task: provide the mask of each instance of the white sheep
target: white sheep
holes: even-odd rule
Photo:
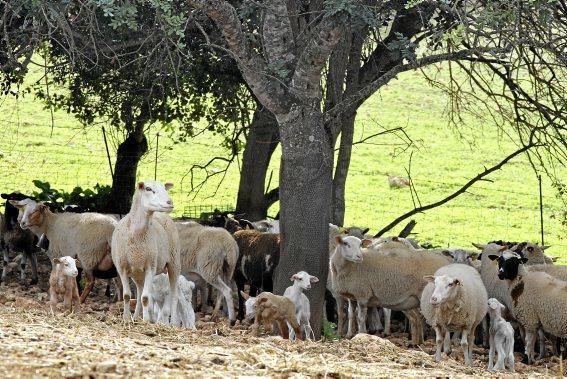
[[[215,311],[219,310],[223,297],[226,302],[230,324],[234,325],[236,320],[231,289],[229,285],[232,279],[238,258],[238,245],[232,236],[224,228],[207,227],[194,222],[175,223],[179,234],[181,271],[182,275],[197,274],[208,283],[218,290],[222,296],[218,296]]]
[[[171,314],[171,324],[175,326],[182,326],[189,329],[195,329],[195,315],[192,304],[192,293],[195,287],[194,283],[186,279],[182,276],[179,276],[177,284],[178,291],[177,294],[177,300],[173,299],[173,301],[177,301],[178,305],[176,314]],[[163,273],[154,277],[152,281],[152,302],[153,306],[150,306],[150,319],[152,323],[162,318],[161,315],[164,311],[169,314],[164,308],[168,307],[170,294],[169,287],[169,279],[167,274]]]
[[[508,366],[511,372],[514,372],[514,330],[511,324],[502,318],[502,310],[506,308],[495,298],[490,298],[488,301],[488,311],[491,320],[489,332],[490,336],[490,344],[488,369],[503,370],[505,369],[505,360],[508,360]],[[498,354],[498,359],[495,366],[493,366],[495,350]]]
[[[543,272],[532,271],[529,266],[525,266],[527,259],[515,252],[507,250],[500,254],[490,254],[489,259],[498,261],[498,276],[506,285],[511,302],[510,310],[526,331],[525,350],[529,363],[533,362],[535,357],[534,346],[539,328],[557,337],[567,338],[567,282],[559,280]]]
[[[130,211],[116,226],[112,239],[112,258],[122,282],[123,288],[124,311],[123,316],[125,322],[131,322],[130,302],[131,292],[129,281],[130,276],[134,281],[137,288],[137,299],[134,319],[138,318],[142,310],[144,321],[150,321],[149,304],[151,297],[152,280],[155,275],[167,269],[170,287],[169,305],[160,315],[158,322],[168,323],[170,314],[177,315],[177,302],[172,300],[177,298],[177,282],[180,272],[179,249],[179,238],[176,227],[168,213],[173,210],[173,203],[167,192],[173,185],[169,183],[163,184],[157,181],[139,182],[133,197]]]
[[[476,326],[481,323],[487,312],[487,294],[479,274],[474,268],[461,264],[450,264],[437,270],[434,275],[423,276],[428,283],[421,294],[421,311],[427,321],[434,329],[436,333],[436,352],[435,357],[436,361],[441,361],[441,347],[443,346],[445,353],[450,353],[450,332],[461,332],[461,343],[464,353],[465,364],[472,365],[472,353]]]
[[[304,271],[300,271],[292,276],[290,280],[294,282],[292,286],[287,287],[283,296],[289,298],[294,303],[295,307],[297,321],[303,330],[306,339],[315,339],[313,331],[310,324],[310,318],[311,314],[310,309],[310,303],[307,297],[303,292],[305,290],[309,290],[312,283],[316,283],[320,280],[316,277],[311,275]],[[295,334],[290,325],[290,339],[295,339]]]
[[[420,249],[409,250],[404,244],[397,243],[388,249],[384,249],[373,246],[363,252],[361,248],[371,244],[370,240],[361,240],[356,237],[350,236],[345,237],[337,236],[337,246],[330,260],[330,273],[332,280],[333,291],[339,295],[357,301],[357,313],[358,333],[366,333],[366,316],[368,306],[379,306],[395,310],[407,310],[412,330],[412,342],[417,345],[422,342],[421,323],[421,317],[418,311],[420,296],[425,284],[422,278],[427,275],[431,275],[439,268],[447,264],[446,258]],[[338,306],[338,313],[342,311]]]
[[[94,286],[94,271],[108,271],[112,269],[113,264],[110,251],[112,236],[116,223],[115,218],[96,213],[52,213],[45,204],[29,199],[18,201],[10,200],[10,203],[20,210],[18,218],[22,229],[29,229],[40,238],[43,234],[49,241],[48,256],[52,259],[64,256],[71,256],[79,259],[80,267],[85,271],[87,278],[87,283],[81,295],[81,304]]]
[[[71,313],[74,306],[74,311],[78,313],[80,302],[78,291],[78,286],[75,278],[78,274],[76,263],[76,260],[68,256],[58,258],[54,258],[52,262],[53,265],[49,280],[50,307],[53,314],[58,300],[58,296],[61,295],[64,300],[64,306],[67,313]]]

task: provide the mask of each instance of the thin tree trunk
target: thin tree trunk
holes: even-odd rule
[[[141,157],[147,152],[148,146],[146,138],[143,133],[131,133],[118,147],[112,187],[110,195],[110,200],[106,208],[106,212],[124,214],[129,212],[132,198],[135,189],[137,168]]]
[[[240,214],[245,214],[245,218],[251,221],[257,221],[266,218],[269,205],[271,205],[265,195],[266,175],[272,155],[279,142],[279,134],[278,125],[276,120],[272,113],[268,111],[265,107],[258,105],[251,124],[243,156],[243,161],[236,207],[236,212]]]
[[[338,157],[334,173],[332,199],[331,222],[337,225],[344,225],[346,190],[346,182],[351,160],[355,121],[356,112],[352,112],[341,117],[342,121],[341,137]]]
[[[278,117],[282,147],[282,156],[280,172],[280,209],[281,234],[280,263],[276,272],[275,293],[282,294],[291,283],[289,279],[294,273],[303,270],[318,277],[320,282],[307,292],[311,305],[311,323],[317,339],[320,336],[324,297],[328,266],[328,228],[332,181],[332,158],[331,137],[324,128],[321,110],[316,107],[294,105],[287,115]]]

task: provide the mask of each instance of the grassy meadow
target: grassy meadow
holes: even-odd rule
[[[458,129],[449,126],[445,112],[447,99],[441,91],[426,84],[419,72],[411,72],[400,76],[387,87],[368,100],[358,112],[355,142],[385,129],[402,127],[413,142],[411,147],[405,150],[405,143],[398,137],[390,134],[374,138],[355,146],[347,189],[346,225],[368,226],[374,232],[414,206],[409,189],[389,189],[387,175],[405,175],[412,152],[411,173],[422,205],[439,200],[457,189],[469,179],[514,151],[517,147],[493,126],[470,117]],[[91,187],[97,183],[110,185],[111,177],[100,124],[85,129],[69,114],[59,110],[52,115],[41,103],[29,96],[19,98],[7,97],[0,101],[0,192],[18,191],[29,193],[34,189],[32,180],[37,179],[50,182],[53,188],[71,190],[74,186]],[[439,245],[469,247],[471,242],[485,242],[491,239],[525,240],[540,241],[539,198],[537,178],[526,158],[521,156],[490,176],[491,182],[483,181],[452,202],[416,217],[418,238]],[[234,206],[237,194],[239,168],[238,161],[232,165],[221,184],[219,173],[197,193],[191,192],[189,168],[194,164],[205,164],[212,156],[224,154],[218,136],[204,134],[186,143],[176,145],[171,138],[162,135],[159,140],[157,176],[161,180],[174,182],[173,194],[177,215],[190,214],[196,206]],[[553,217],[561,208],[548,179],[543,177],[545,243],[552,245],[550,255],[561,256],[561,263],[567,264],[567,231]],[[153,178],[157,128],[148,134],[150,149],[140,165],[138,175],[140,179]],[[116,147],[123,136],[107,131],[113,164]],[[278,185],[279,149],[270,169],[273,173],[270,189]],[[225,166],[218,164],[210,170],[220,170]],[[196,184],[202,178],[202,173],[193,179]],[[563,177],[567,179],[567,170],[563,167]],[[403,222],[393,232],[403,228]]]

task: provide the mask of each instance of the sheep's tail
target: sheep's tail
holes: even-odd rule
[[[235,240],[232,240],[230,245],[227,249],[223,263],[222,271],[224,276],[230,281],[232,279],[236,266],[238,258],[238,246]]]

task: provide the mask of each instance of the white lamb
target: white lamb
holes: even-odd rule
[[[20,210],[18,218],[22,229],[29,229],[39,237],[43,234],[49,241],[48,255],[51,259],[69,256],[79,259],[80,267],[85,271],[87,278],[87,283],[81,295],[81,304],[94,286],[95,271],[107,271],[111,269],[113,264],[110,251],[111,240],[116,223],[115,218],[96,213],[52,213],[45,204],[29,199],[19,201],[11,200],[9,202]]]
[[[116,226],[112,239],[112,258],[121,279],[124,290],[123,296],[124,304],[123,318],[126,323],[131,321],[130,303],[131,291],[128,278],[132,277],[137,287],[137,299],[134,319],[138,318],[142,310],[144,321],[150,321],[149,304],[151,297],[152,280],[155,275],[167,269],[170,287],[169,307],[165,307],[157,322],[168,323],[170,314],[177,315],[177,302],[172,300],[177,298],[177,283],[180,271],[179,250],[179,239],[176,227],[168,213],[173,210],[173,203],[167,192],[173,185],[169,183],[163,184],[156,181],[139,182],[134,194],[130,211]]]
[[[177,296],[177,300],[178,306],[176,314],[171,315],[171,324],[175,326],[182,326],[189,329],[195,329],[195,314],[192,305],[192,293],[195,287],[194,283],[186,279],[182,276],[179,276],[177,284],[178,291]],[[155,322],[160,319],[163,312],[170,313],[165,309],[168,305],[169,287],[169,280],[167,274],[163,273],[154,277],[152,283],[152,299],[153,307],[150,305],[150,316],[151,322]]]
[[[310,303],[307,297],[302,291],[311,289],[311,283],[316,283],[320,280],[316,277],[311,275],[304,271],[300,271],[292,276],[290,279],[294,284],[286,289],[283,296],[289,298],[295,305],[296,315],[297,321],[304,332],[305,339],[315,339],[313,330],[310,325]],[[292,327],[288,326],[290,330],[290,339],[295,339],[295,334]]]
[[[501,312],[506,308],[495,298],[490,298],[488,301],[488,311],[491,320],[489,332],[490,338],[490,344],[488,369],[503,370],[505,369],[505,361],[507,358],[509,370],[514,373],[514,330],[511,324],[503,319]],[[498,359],[495,366],[493,365],[495,349],[498,353]]]
[[[427,321],[434,329],[436,333],[436,352],[435,357],[436,361],[441,361],[441,350],[442,344],[446,354],[450,353],[450,332],[461,331],[461,343],[464,353],[465,364],[472,365],[472,353],[476,328],[481,322],[487,312],[487,294],[479,274],[474,268],[461,264],[450,264],[437,270],[433,276],[429,275],[423,278],[428,282],[421,295],[421,311]]]

